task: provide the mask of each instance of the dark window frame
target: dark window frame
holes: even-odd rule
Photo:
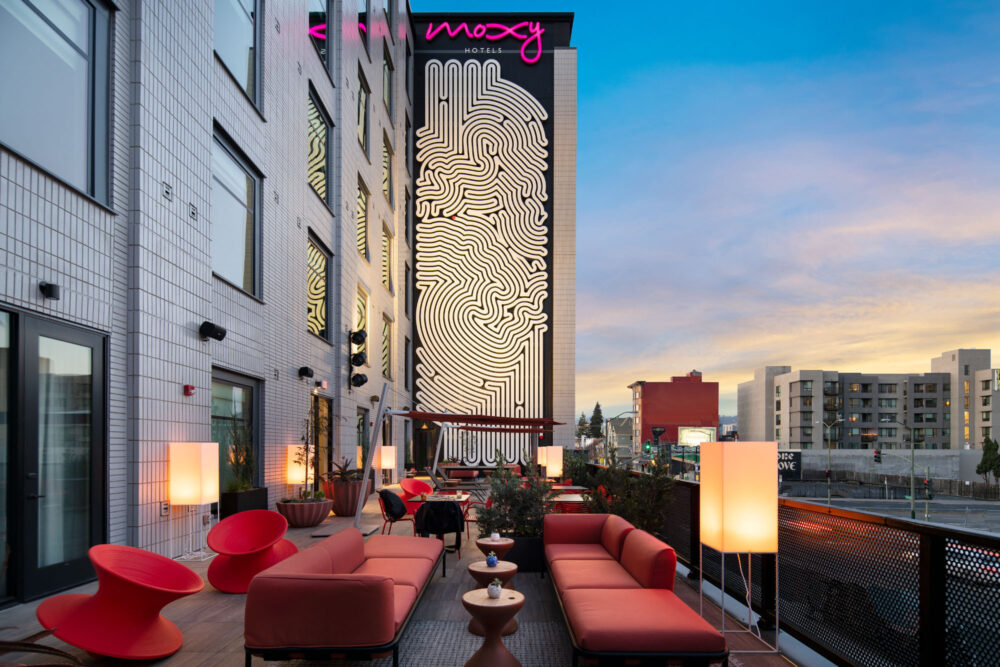
[[[253,48],[254,54],[254,61],[253,94],[247,92],[243,85],[229,67],[215,48],[214,37],[215,33],[214,20],[214,2],[213,6],[213,52],[217,61],[221,64],[224,70],[263,119],[262,76],[262,60],[263,28],[263,0],[252,0],[254,4]]]
[[[251,388],[253,392],[251,402],[253,413],[250,419],[255,460],[259,462],[263,460],[262,456],[263,448],[263,430],[265,426],[264,413],[264,393],[265,383],[263,379],[241,373],[220,366],[212,365],[210,383],[217,381]],[[257,465],[255,470],[253,483],[255,488],[263,486],[263,465]],[[212,418],[210,406],[210,424]]]
[[[258,300],[263,301],[263,254],[262,250],[263,242],[263,193],[264,175],[239,147],[219,124],[215,123],[213,135],[213,141],[219,144],[234,161],[247,173],[254,179],[255,188],[254,197],[254,232],[253,237],[255,246],[252,255],[254,264],[253,271],[253,291],[249,291],[216,272],[213,267],[212,276],[231,286],[238,291]],[[211,227],[210,229],[210,244],[211,242]],[[213,224],[210,216],[209,223]],[[216,180],[213,174],[212,181]]]
[[[327,266],[325,292],[326,316],[325,327],[325,334],[321,335],[310,330],[307,323],[307,331],[313,336],[327,343],[332,344],[331,309],[333,291],[331,277],[333,266],[333,254],[328,247],[310,227],[307,236],[307,244],[312,244],[321,252],[325,255],[327,262]],[[307,277],[308,275],[308,258],[307,260]]]
[[[333,201],[332,175],[334,166],[333,161],[335,126],[318,93],[310,80],[308,87],[308,98],[315,107],[326,126],[325,176],[326,182],[326,197],[321,196],[310,183],[310,188],[327,206],[332,208]],[[308,181],[308,160],[307,162],[307,183]]]

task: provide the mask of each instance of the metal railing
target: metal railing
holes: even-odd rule
[[[887,665],[1000,664],[1000,538],[993,535],[880,516],[789,499],[779,499],[779,561],[781,629],[839,664]],[[705,547],[703,564],[699,559],[699,484],[678,480],[662,533],[696,578],[701,568],[705,579],[720,584],[720,554]],[[752,605],[766,624],[774,619],[775,586],[772,556],[755,555],[750,584]],[[729,558],[725,577],[727,592],[741,600],[747,597],[736,559]]]

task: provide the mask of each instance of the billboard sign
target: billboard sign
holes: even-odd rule
[[[801,450],[778,449],[778,471],[783,481],[790,480],[801,480]]]
[[[712,427],[678,427],[678,445],[685,446],[698,446],[705,442],[713,442],[717,440],[717,435],[716,428]]]

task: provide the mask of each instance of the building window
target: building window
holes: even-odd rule
[[[41,3],[24,0],[6,0],[0,3],[0,62],[5,64],[2,71],[3,92],[0,96],[0,142],[72,186],[106,203],[108,196],[108,71],[110,19],[108,10],[98,1],[68,0]]]
[[[308,330],[312,333],[325,339],[329,337],[328,323],[327,319],[329,287],[328,278],[329,273],[330,255],[315,239],[309,238],[307,249],[307,314]]]
[[[861,384],[857,383],[850,383],[848,389],[851,392],[860,392],[861,390]]]
[[[368,137],[369,135],[369,108],[370,88],[364,76],[361,72],[359,67],[359,87],[357,99],[358,106],[357,111],[357,128],[359,143],[367,156],[369,149]]]
[[[412,383],[412,344],[410,338],[406,337],[404,339],[404,383],[407,390],[410,390]]]
[[[392,33],[393,21],[392,0],[382,0],[382,9],[385,15],[388,28],[389,28],[388,32],[390,36]]]
[[[367,260],[370,256],[368,242],[368,206],[369,194],[367,189],[359,179],[357,194],[357,247],[359,254]]]
[[[213,47],[219,58],[238,84],[256,104],[257,99],[258,55],[257,18],[259,14],[258,0],[215,0]]]
[[[987,407],[991,405],[991,396],[983,396],[982,399],[982,405],[983,407]]]
[[[813,400],[812,396],[803,396],[801,399],[801,407],[806,408],[811,408],[813,405]]]
[[[408,264],[404,264],[404,310],[408,317],[412,319],[412,270]]]
[[[328,16],[333,14],[329,11],[328,0],[309,0],[309,32],[312,42],[325,66],[329,67],[328,39],[333,39],[333,34],[329,27]]]
[[[990,438],[991,436],[991,427],[986,426],[988,427],[982,427],[982,434],[984,438]]]
[[[388,48],[384,43],[383,48],[383,68],[382,72],[383,86],[383,102],[387,110],[390,121],[393,120],[394,109],[393,80],[394,66]]]
[[[964,375],[967,376],[969,375],[970,367],[968,364],[964,364]]]
[[[982,421],[991,421],[991,411],[985,411],[983,412],[982,413]]]
[[[359,36],[366,50],[368,46],[369,16],[368,18],[368,0],[358,0],[357,11]]]
[[[383,137],[382,164],[382,191],[391,207],[393,203],[393,177],[392,152],[389,143],[388,138]]]
[[[242,490],[255,486],[258,480],[241,478],[233,464],[233,460],[249,455],[255,458],[259,447],[258,408],[259,392],[259,382],[221,370],[214,370],[211,387],[211,439],[219,444],[219,456],[220,488],[226,492]]]
[[[404,190],[404,237],[407,244],[412,247],[412,229],[413,231],[412,222],[411,197],[408,190]]]
[[[328,116],[316,100],[313,94],[310,94],[307,101],[308,119],[308,146],[307,179],[312,188],[325,202],[329,203],[331,191],[328,187],[329,163],[331,153],[330,144],[332,137],[331,128],[332,124]]]
[[[850,422],[856,422],[861,421],[861,415],[858,413],[850,413],[848,420]]]
[[[963,388],[964,394],[969,394],[970,392],[970,382],[966,379],[963,384]]]
[[[968,410],[970,405],[970,399],[968,395],[964,395],[966,396],[963,396],[963,409]]]
[[[234,148],[216,135],[212,157],[211,225],[212,269],[216,275],[251,294],[257,294],[258,221],[260,177],[244,158],[238,157]]]
[[[861,392],[868,393],[872,392],[872,385],[869,383],[865,383],[861,385]]]
[[[894,399],[878,399],[878,408],[897,408],[897,399],[893,398]]]
[[[368,330],[368,298],[366,293],[359,287],[357,296],[354,326],[354,331],[364,331],[370,334]],[[354,346],[353,353],[367,353],[367,338],[366,341]],[[369,362],[366,358],[366,366]]]
[[[858,427],[852,427],[847,429],[847,435],[849,436],[860,437],[861,433],[861,429]]]
[[[990,380],[983,380],[981,383],[981,389],[985,391],[989,391],[991,382]]]
[[[775,417],[775,423],[776,425],[780,425],[781,423],[781,415],[779,414],[778,413]]]
[[[895,428],[879,428],[878,433],[879,437],[885,437],[892,438],[896,437],[897,429]]]
[[[775,403],[775,411],[780,411],[781,409],[781,404],[780,400],[776,400]]]
[[[411,124],[408,115],[405,117],[404,130],[405,162],[407,172],[412,172],[412,150],[413,142],[411,139]]]
[[[897,413],[879,413],[878,416],[880,422],[895,422],[897,418]]]
[[[812,394],[812,381],[801,381],[801,394]]]
[[[879,393],[895,393],[897,390],[897,384],[879,384],[878,389]]]
[[[780,439],[781,437],[781,430],[780,428],[776,428],[775,431],[775,437],[776,439]]]
[[[780,396],[781,394],[781,389],[780,385],[779,385],[775,387],[775,394],[776,396]]]
[[[383,226],[382,235],[382,284],[391,292],[393,291],[392,274],[392,263],[393,259],[392,244],[392,236],[387,228]]]
[[[965,425],[969,425],[970,421],[969,414],[970,414],[968,410],[963,411],[963,422]]]
[[[384,315],[382,325],[382,338],[381,363],[382,373],[384,377],[391,379],[392,375],[392,358],[391,351],[392,329],[392,322]]]
[[[411,85],[412,71],[412,52],[407,38],[405,45],[405,85],[408,97],[412,99]]]

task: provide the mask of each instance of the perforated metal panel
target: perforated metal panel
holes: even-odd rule
[[[787,624],[854,663],[866,665],[911,665],[919,663],[919,539],[916,534],[872,524],[783,506],[779,509],[780,595],[782,625]]]
[[[699,486],[677,482],[674,486],[673,498],[670,509],[670,515],[664,527],[664,533],[667,543],[673,547],[679,559],[686,563],[690,563],[697,558],[698,543],[691,545],[691,495],[699,492]]]
[[[947,664],[958,665],[1000,665],[1000,552],[995,551],[953,539],[947,539],[945,547],[946,590]]]

